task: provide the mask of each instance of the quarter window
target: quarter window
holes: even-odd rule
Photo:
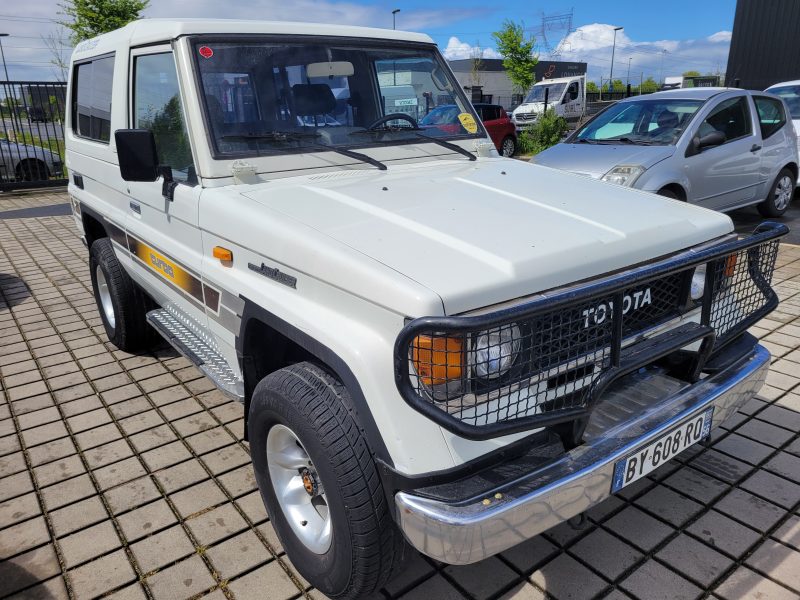
[[[135,71],[133,113],[133,128],[151,130],[154,135],[159,162],[172,167],[174,178],[179,181],[186,181],[194,178],[193,162],[184,117],[173,54],[169,52],[145,55],[136,57],[134,67]]]
[[[74,132],[82,137],[106,143],[109,143],[111,127],[111,105],[114,59],[112,55],[89,62],[82,63],[76,66],[74,75],[75,85],[75,95],[73,103],[72,126]]]
[[[727,142],[752,134],[750,115],[746,96],[740,96],[722,101],[701,124],[698,131],[699,136],[703,137],[716,131],[723,133]]]
[[[762,137],[766,139],[781,129],[786,122],[785,112],[784,111],[782,101],[771,98],[758,96],[754,96],[754,100],[758,114]]]

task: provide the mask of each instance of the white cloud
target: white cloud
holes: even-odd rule
[[[473,46],[466,42],[462,42],[459,38],[453,36],[449,38],[447,46],[443,51],[444,56],[449,60],[476,58],[492,59],[501,58],[501,55],[495,50],[491,48],[484,48],[478,45]]]
[[[720,31],[702,39],[675,40],[635,41],[621,30],[616,33],[613,74],[615,79],[627,80],[629,64],[631,84],[637,84],[641,76],[651,76],[656,79],[679,74],[688,70],[696,70],[702,73],[725,72],[731,35],[730,31]],[[587,62],[590,79],[608,78],[611,68],[612,47],[614,42],[614,25],[597,23],[580,26],[565,38],[561,45],[560,59]]]

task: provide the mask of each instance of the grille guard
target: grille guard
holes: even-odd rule
[[[570,422],[585,423],[596,399],[608,385],[620,377],[695,342],[699,345],[687,374],[687,381],[696,380],[708,358],[777,306],[778,298],[771,285],[779,238],[788,233],[788,228],[781,223],[763,222],[750,236],[702,244],[656,261],[637,266],[623,272],[552,290],[516,305],[477,315],[424,317],[412,320],[400,332],[394,347],[395,380],[398,391],[409,405],[452,433],[471,440],[483,440],[536,428]],[[600,362],[591,362],[593,372],[599,364],[600,369],[595,378],[579,388],[575,378],[572,382],[573,392],[564,395],[560,409],[558,400],[548,400],[549,386],[543,400],[526,398],[523,416],[507,417],[518,408],[511,399],[500,408],[490,410],[488,405],[495,400],[499,408],[503,400],[528,385],[527,391],[552,381],[546,377],[554,368],[523,373],[522,385],[498,384],[487,392],[488,399],[464,404],[467,392],[453,396],[448,391],[444,400],[437,398],[412,367],[412,355],[420,350],[418,335],[462,339],[462,371],[471,372],[469,339],[480,332],[519,323],[529,323],[531,331],[542,328],[543,319],[557,311],[574,311],[592,302],[611,298],[609,318],[605,325],[604,345],[567,358],[574,373],[600,355]],[[672,274],[689,270],[707,263],[705,290],[700,302],[700,323],[685,323],[674,329],[633,344],[624,335],[624,292]],[[486,404],[486,421],[490,412],[496,412],[497,421],[478,424],[478,408]],[[466,386],[475,384],[476,378],[465,374],[458,381]],[[468,413],[474,407],[475,417],[460,418],[451,413]],[[738,258],[731,268],[728,259],[732,254]],[[537,347],[530,345],[529,354],[534,355]],[[574,336],[575,323],[569,333]]]

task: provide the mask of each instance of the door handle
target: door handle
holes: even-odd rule
[[[753,144],[750,150],[750,152],[756,152],[762,149],[762,147],[761,145]]]
[[[141,208],[139,204],[135,202],[131,201],[130,200],[129,205],[130,209],[137,214],[141,214]]]

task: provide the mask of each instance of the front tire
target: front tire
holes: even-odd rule
[[[109,238],[101,238],[91,243],[89,264],[91,277],[96,303],[109,341],[122,351],[133,352],[152,345],[154,338],[154,331],[146,322],[146,313],[152,306],[152,302],[131,279],[117,259]]]
[[[346,599],[357,598],[375,592],[386,582],[400,554],[401,537],[393,522],[369,448],[353,415],[350,398],[342,383],[318,366],[304,361],[266,376],[256,387],[250,404],[248,426],[251,454],[258,486],[276,531],[289,557],[302,576],[323,593],[333,598]]]
[[[503,139],[501,146],[501,156],[511,158],[516,152],[517,145],[515,140],[512,136],[508,136]]]
[[[764,201],[757,205],[757,209],[762,216],[769,218],[773,218],[782,216],[788,208],[794,196],[796,180],[794,175],[787,167],[781,170],[771,188],[767,197]]]

